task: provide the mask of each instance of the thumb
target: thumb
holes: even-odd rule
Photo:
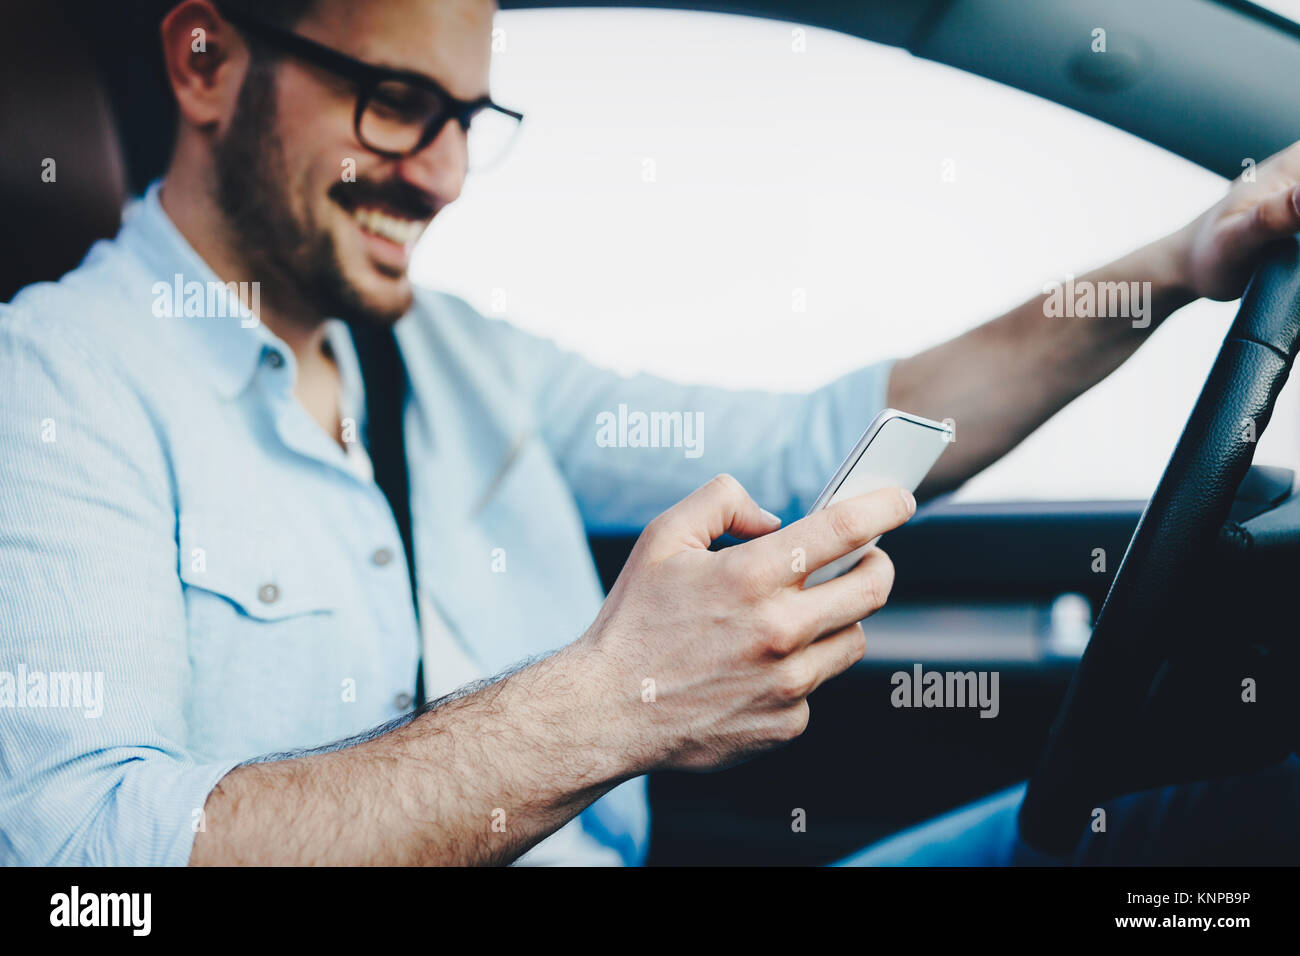
[[[759,507],[735,478],[727,474],[720,474],[663,513],[657,520],[666,542],[707,550],[712,541],[726,533],[745,538],[756,537],[776,530],[780,525],[780,519]]]

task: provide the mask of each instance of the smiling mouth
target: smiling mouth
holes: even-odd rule
[[[363,231],[387,240],[403,247],[408,247],[414,244],[426,226],[424,219],[417,219],[394,214],[379,207],[361,205],[351,210],[351,215]]]

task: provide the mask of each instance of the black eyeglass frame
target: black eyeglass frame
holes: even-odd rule
[[[249,17],[223,10],[222,17],[250,34],[302,60],[351,81],[357,88],[357,102],[353,117],[354,133],[363,148],[386,158],[403,158],[418,153],[434,140],[451,119],[455,119],[467,134],[473,117],[482,110],[493,110],[522,123],[524,114],[499,105],[486,95],[472,100],[462,100],[452,95],[432,78],[417,72],[376,66],[348,55],[291,31],[278,28]],[[362,118],[376,89],[383,83],[391,80],[400,81],[433,94],[446,106],[430,119],[415,145],[408,150],[396,151],[379,148],[366,141],[362,131]]]

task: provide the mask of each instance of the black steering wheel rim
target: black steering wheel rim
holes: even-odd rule
[[[1172,646],[1171,612],[1196,579],[1197,564],[1208,553],[1227,518],[1237,490],[1251,464],[1257,438],[1263,435],[1300,345],[1300,243],[1292,237],[1271,245],[1248,285],[1237,314],[1160,481],[1135,530],[1100,613],[1091,638],[1054,723],[1019,814],[1021,839],[1040,850],[1061,855],[1074,848],[1092,818],[1093,809],[1109,798],[1153,784],[1144,779],[1141,754],[1128,747],[1152,685]]]

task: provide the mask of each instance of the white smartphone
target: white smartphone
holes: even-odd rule
[[[871,423],[809,510],[810,515],[839,500],[866,494],[885,487],[896,486],[914,492],[953,438],[952,426],[891,409],[884,409]],[[812,572],[805,581],[805,589],[830,580],[852,569],[878,539]]]

